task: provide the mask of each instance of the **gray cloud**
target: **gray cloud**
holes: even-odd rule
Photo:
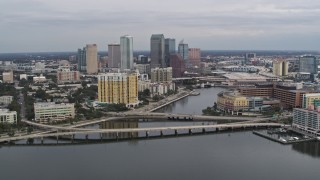
[[[134,43],[135,49],[149,49],[149,39],[152,33],[163,33],[168,37],[179,39],[184,39],[193,47],[197,46],[203,49],[305,49],[314,50],[318,49],[319,36],[317,32],[320,27],[320,3],[313,0],[261,0],[167,0],[158,1],[154,0],[92,0],[88,1],[80,0],[11,0],[7,2],[0,2],[0,32],[3,36],[0,42],[0,52],[39,51],[66,51],[73,50],[88,43],[98,43],[100,51],[106,49],[107,43],[119,41],[119,37],[124,34],[134,35]]]

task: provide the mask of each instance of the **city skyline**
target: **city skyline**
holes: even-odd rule
[[[181,5],[182,0],[171,0],[170,4],[151,0],[120,1],[112,0],[105,2],[96,0],[89,4],[82,0],[58,1],[32,0],[27,2],[22,0],[14,0],[7,2],[0,2],[2,9],[0,16],[0,32],[3,36],[0,45],[0,53],[21,52],[48,52],[71,51],[82,44],[96,44],[104,49],[111,43],[118,43],[118,38],[125,33],[134,36],[136,50],[150,50],[149,43],[150,34],[161,34],[174,38],[178,41],[185,39],[188,43],[205,50],[319,50],[317,42],[320,38],[317,29],[319,28],[320,2],[311,1],[285,0],[280,2],[273,0],[245,0],[240,2],[234,0],[224,1],[220,0],[214,1],[205,0],[193,1],[187,0]]]

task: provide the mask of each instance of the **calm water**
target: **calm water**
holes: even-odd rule
[[[318,179],[320,175],[320,143],[304,143],[285,146],[262,138],[247,131],[240,132],[171,138],[165,139],[159,139],[85,145],[57,146],[47,146],[5,147],[0,148],[0,164],[1,180],[21,179],[28,180],[38,180],[75,179],[80,180],[103,179],[120,180],[125,179],[136,180],[153,179],[151,180],[174,179],[190,180],[201,179],[219,179],[226,180],[235,179],[246,180],[251,179],[268,180],[273,179],[308,180]],[[213,104],[214,93],[221,91],[216,89],[203,89],[199,97],[203,101],[198,101],[193,97],[177,102],[170,112],[179,113],[187,113],[178,110],[194,109],[196,113],[200,113],[203,108]],[[162,122],[139,124],[139,126],[167,126],[173,124]]]

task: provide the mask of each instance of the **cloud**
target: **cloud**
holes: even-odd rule
[[[154,0],[93,0],[89,1],[81,0],[11,0],[7,2],[0,2],[0,33],[5,34],[0,43],[0,50],[4,52],[27,51],[70,51],[89,43],[94,42],[104,48],[108,42],[118,42],[121,35],[129,34],[134,36],[135,49],[149,49],[149,39],[152,33],[163,33],[168,37],[187,40],[192,48],[193,43],[202,49],[220,48],[222,43],[224,49],[242,49],[248,38],[256,45],[250,47],[246,45],[249,49],[261,49],[273,46],[271,41],[277,41],[279,49],[318,49],[317,44],[311,40],[320,40],[317,32],[320,27],[320,3],[313,0],[241,0],[196,0],[164,0],[160,1]],[[299,43],[304,38],[308,39],[307,43]],[[279,37],[285,37],[282,41],[278,43]],[[230,42],[230,38],[235,42]]]

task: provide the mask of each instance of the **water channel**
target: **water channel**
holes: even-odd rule
[[[197,179],[217,179],[226,180],[235,179],[246,180],[251,179],[268,180],[273,179],[308,180],[318,179],[320,175],[320,142],[308,142],[290,145],[282,145],[257,136],[250,131],[238,131],[231,133],[210,134],[198,136],[180,136],[173,138],[147,139],[115,142],[96,144],[45,146],[4,146],[0,148],[0,165],[1,179],[8,180],[20,179],[29,180],[43,180],[70,179],[85,180],[89,179],[136,180],[153,179],[151,180],[174,179],[192,180]],[[218,92],[223,90],[219,88],[199,89],[201,95],[188,97],[157,111],[161,112],[201,114],[201,110],[208,106],[212,106]],[[101,124],[95,128],[108,128],[117,126],[150,127],[179,125],[183,122],[130,122],[126,124],[113,124],[109,123]],[[185,125],[197,125],[205,122],[184,122]]]

